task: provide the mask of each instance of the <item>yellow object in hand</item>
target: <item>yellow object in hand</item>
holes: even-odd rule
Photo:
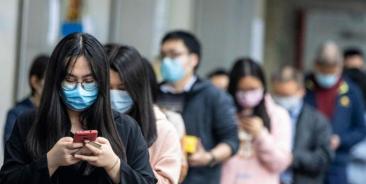
[[[190,135],[185,135],[183,138],[183,148],[186,153],[191,154],[195,153],[197,151],[198,141],[199,140],[198,137]]]

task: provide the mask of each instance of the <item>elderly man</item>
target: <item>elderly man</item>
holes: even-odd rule
[[[281,175],[281,184],[323,184],[325,173],[332,160],[334,152],[330,147],[331,127],[329,123],[324,116],[311,106],[304,104],[303,99],[305,94],[304,79],[303,74],[290,66],[285,66],[272,75],[272,92],[275,102],[286,109],[291,117],[293,134],[292,141],[293,142],[292,146],[293,160],[291,165],[286,172]]]
[[[342,72],[343,64],[341,54],[337,45],[332,42],[325,42],[320,48],[315,59],[314,72],[307,78],[306,83],[307,93],[305,97],[305,102],[316,108],[327,117],[331,124],[333,130],[333,134],[330,141],[332,149],[335,150],[336,154],[335,158],[327,172],[327,175],[325,179],[325,184],[347,184],[348,182],[346,172],[346,168],[350,158],[350,151],[353,146],[364,138],[366,134],[366,128],[364,122],[364,108],[363,99],[360,91],[357,86],[354,85],[342,77]]]

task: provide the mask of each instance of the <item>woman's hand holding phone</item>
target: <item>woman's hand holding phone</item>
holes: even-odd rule
[[[95,130],[82,130],[84,131],[79,131],[75,133],[74,142],[80,142],[84,143],[84,147],[74,154],[75,158],[77,158],[81,160],[87,161],[88,163],[97,167],[102,167],[106,169],[107,170],[112,168],[119,161],[119,157],[114,153],[112,148],[108,140],[102,137],[97,137],[98,132]]]
[[[74,157],[73,155],[77,152],[83,147],[83,143],[74,143],[72,137],[64,137],[60,139],[59,139],[49,152],[47,153],[47,157],[49,172],[50,176],[52,176],[55,171],[56,171],[58,167],[72,165],[80,161],[80,159]]]
[[[255,117],[248,117],[242,118],[240,119],[241,123],[240,124],[240,128],[244,130],[248,133],[252,135],[255,138],[259,135],[263,128],[263,122],[261,118],[257,117],[253,116]]]
[[[86,142],[85,147],[89,150],[91,154],[89,155],[84,155],[77,153],[75,154],[75,158],[86,161],[90,164],[97,167],[102,167],[107,171],[113,169],[120,161],[119,157],[115,154],[108,140],[102,137],[98,137],[94,142],[100,145],[99,149],[98,146],[94,145],[91,143]]]
[[[100,145],[100,147],[98,147],[90,143],[86,143],[85,146],[92,154],[91,155],[87,155],[75,154],[75,158],[82,160],[83,160],[94,166],[104,168],[114,183],[119,183],[120,181],[120,171],[121,161],[119,157],[115,154],[111,146],[109,141],[105,138],[101,137],[98,137],[94,142]]]

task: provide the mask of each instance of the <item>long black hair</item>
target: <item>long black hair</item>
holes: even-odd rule
[[[159,86],[158,81],[155,74],[153,67],[149,60],[145,59],[147,58],[142,58],[142,63],[145,68],[145,69],[147,72],[148,79],[150,83],[150,87],[153,101],[154,104],[155,102],[156,104],[159,91]]]
[[[228,92],[231,94],[234,99],[234,101],[238,111],[239,112],[243,110],[243,108],[239,103],[236,97],[236,93],[238,89],[238,85],[241,78],[248,76],[251,76],[256,78],[260,80],[263,86],[264,92],[263,98],[260,102],[254,109],[253,115],[260,117],[263,121],[265,127],[269,130],[270,130],[270,119],[266,109],[265,103],[265,99],[264,97],[267,91],[265,76],[260,65],[258,64],[253,60],[249,58],[241,58],[237,59],[232,68],[230,74],[230,80],[228,88]]]
[[[31,77],[33,76],[37,77],[38,80],[44,79],[44,75],[46,70],[49,59],[50,59],[48,55],[42,54],[43,55],[38,55],[33,61],[30,68],[28,78],[29,79],[28,82],[31,89],[31,96],[34,96],[36,92],[35,88],[32,85],[31,81]]]
[[[105,53],[102,46],[97,39],[90,35],[85,33],[74,33],[67,36],[60,41],[55,48],[50,58],[45,77],[45,82],[40,105],[35,122],[32,127],[28,135],[27,143],[29,150],[33,157],[37,158],[45,153],[61,138],[70,134],[71,124],[67,112],[67,107],[63,102],[60,94],[62,89],[61,84],[68,72],[69,67],[73,67],[77,59],[82,56],[88,61],[93,76],[97,84],[99,93],[96,102],[90,107],[82,112],[81,111],[80,120],[84,129],[94,129],[98,130],[99,134],[109,140],[115,153],[125,160],[125,149],[117,131],[114,121],[110,103],[109,84],[109,64]]]
[[[157,138],[157,134],[156,121],[153,108],[153,100],[151,92],[149,79],[148,74],[142,62],[142,58],[138,51],[134,48],[129,46],[122,46],[115,44],[107,44],[105,48],[110,64],[111,69],[115,71],[119,74],[121,80],[123,81],[127,91],[131,97],[134,103],[133,107],[128,114],[134,118],[139,124],[143,135],[147,144],[149,147],[155,142]]]

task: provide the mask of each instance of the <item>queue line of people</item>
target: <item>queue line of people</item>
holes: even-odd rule
[[[327,42],[320,47],[314,62],[314,73],[305,77],[301,72],[290,66],[282,66],[270,76],[271,88],[267,83],[267,77],[259,63],[249,58],[239,58],[229,72],[219,70],[209,75],[213,82],[201,78],[197,72],[202,58],[201,43],[193,34],[185,31],[173,31],[166,34],[161,41],[159,72],[163,80],[159,85],[153,67],[134,47],[117,44],[102,44],[91,35],[84,33],[72,33],[60,41],[42,67],[37,67],[39,74],[30,73],[30,84],[32,91],[29,108],[22,108],[23,102],[9,112],[6,124],[4,164],[0,171],[0,183],[128,183],[193,184],[197,183],[246,184],[258,183],[273,184],[300,184],[305,183],[348,184],[346,167],[350,161],[352,148],[366,136],[363,100],[359,88],[342,75],[343,61],[339,48],[332,42]],[[94,141],[75,142],[75,134],[81,130],[98,130],[98,136]]]

